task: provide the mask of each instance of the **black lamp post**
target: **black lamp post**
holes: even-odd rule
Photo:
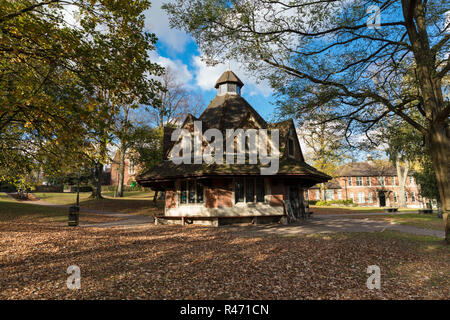
[[[69,208],[68,225],[71,226],[78,226],[79,224],[79,199],[80,179],[80,173],[78,172],[77,186],[77,190],[76,205]]]

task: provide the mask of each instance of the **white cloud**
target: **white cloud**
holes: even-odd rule
[[[215,66],[209,66],[202,60],[200,56],[194,56],[192,62],[194,68],[195,80],[196,83],[201,89],[206,91],[214,89],[215,83],[222,73],[226,71],[228,67],[226,64],[219,64]],[[241,80],[244,83],[243,94],[247,93],[252,96],[257,95],[262,95],[266,97],[270,96],[273,92],[272,89],[267,81],[259,80],[254,77],[249,75],[245,72],[245,68],[241,63],[234,61],[230,61],[230,68]]]
[[[173,72],[177,81],[178,82],[185,85],[189,85],[189,82],[193,79],[193,75],[188,69],[188,68],[182,61],[177,59],[173,60],[159,55],[155,52],[150,52],[150,58],[152,62],[157,63],[162,66],[166,68],[170,68]]]
[[[176,52],[183,52],[187,43],[189,40],[189,36],[185,32],[175,29],[170,28],[169,23],[168,14],[160,7],[165,3],[170,2],[167,0],[154,0],[151,4],[151,8],[145,12],[145,25],[146,29],[156,34],[159,41],[163,43]]]

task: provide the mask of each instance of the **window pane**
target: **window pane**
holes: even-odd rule
[[[265,191],[264,188],[264,180],[263,178],[259,178],[257,179],[256,180],[256,201],[259,202],[264,202]]]
[[[356,186],[362,186],[362,177],[356,177]]]
[[[247,179],[246,180],[246,202],[254,202],[255,194],[255,190],[254,192],[255,187],[254,184],[254,180],[253,178],[249,178]]]
[[[293,156],[294,154],[294,143],[292,139],[288,139],[288,149],[289,155]]]
[[[244,186],[243,179],[237,179],[235,183],[235,203],[242,202],[244,201]]]
[[[180,202],[181,204],[185,204],[186,202],[186,181],[182,181],[181,184],[180,198]]]
[[[231,92],[236,92],[236,84],[228,83],[228,90],[226,91]]]
[[[334,196],[334,190],[326,190],[326,200],[333,200]]]
[[[203,203],[203,185],[199,183],[197,183],[197,203]]]
[[[189,194],[188,199],[189,197],[189,203],[195,203],[195,182],[193,181],[188,181],[188,186]]]

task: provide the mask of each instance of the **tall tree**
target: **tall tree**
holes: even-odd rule
[[[118,105],[134,100],[140,103],[151,104],[159,82],[150,76],[159,75],[162,69],[150,61],[148,52],[154,50],[155,36],[144,31],[144,17],[142,12],[151,6],[148,0],[126,1],[94,0],[25,0],[21,1],[0,1],[0,142],[0,168],[0,179],[17,180],[27,171],[44,159],[48,162],[50,157],[58,158],[64,144],[64,152],[73,154],[88,146],[85,142],[98,143],[99,154],[96,158],[99,171],[112,120],[118,113]],[[73,11],[76,18],[71,21],[64,13]],[[86,153],[92,154],[92,149],[87,148]]]
[[[384,118],[397,115],[421,134],[429,147],[444,209],[446,240],[450,243],[450,198],[449,169],[450,131],[449,127],[450,103],[444,99],[442,79],[450,70],[450,41],[449,24],[445,21],[450,1],[403,0],[371,1],[352,0],[318,1],[303,0],[281,1],[201,0],[193,2],[188,0],[178,0],[165,6],[171,17],[172,26],[182,28],[192,34],[207,58],[214,60],[232,58],[245,62],[249,69],[262,72],[272,80],[272,85],[281,92],[303,101],[300,112],[315,112],[315,107],[334,100],[338,106],[329,115],[329,120],[345,119],[351,132],[369,132]],[[404,64],[414,66],[419,91],[413,94],[402,90],[401,80],[408,71]],[[415,121],[404,111],[413,109],[419,111],[423,121]],[[314,93],[322,86],[327,87],[318,98]]]
[[[196,115],[200,112],[203,107],[203,102],[201,96],[187,89],[185,85],[177,79],[176,71],[167,66],[163,75],[159,79],[162,89],[157,92],[158,103],[152,105],[147,108],[148,112],[148,123],[161,129],[165,126],[179,126],[188,114],[189,113]]]

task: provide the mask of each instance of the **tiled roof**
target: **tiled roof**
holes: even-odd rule
[[[396,168],[390,162],[386,161],[368,161],[364,162],[352,162],[344,165],[337,171],[337,176],[397,176],[397,172]],[[408,175],[412,175],[414,171],[410,170]]]
[[[137,181],[145,186],[146,181],[152,182],[183,177],[185,178],[203,176],[227,176],[250,175],[260,175],[260,171],[261,165],[257,164],[221,164],[209,164],[204,163],[200,164],[182,164],[178,165],[169,160],[166,160],[143,174],[137,177]],[[320,172],[306,163],[290,158],[280,159],[279,169],[276,175],[289,176],[307,176],[316,182],[324,182],[330,179],[330,177]]]
[[[256,120],[261,127],[265,127],[266,123],[265,121],[244,98],[236,94],[225,94],[223,95],[217,95],[211,102],[199,118],[203,123],[203,128],[215,128],[222,131],[229,129],[239,128],[242,122],[251,115]]]

